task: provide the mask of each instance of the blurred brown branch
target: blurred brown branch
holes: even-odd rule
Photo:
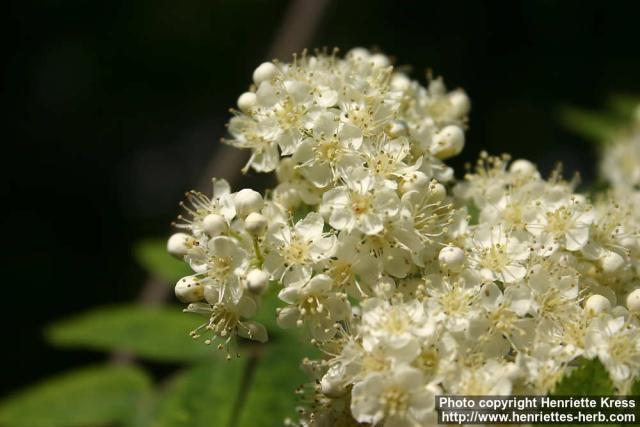
[[[330,1],[331,0],[292,0],[275,35],[268,52],[268,59],[286,59],[293,53],[301,50],[306,47],[311,40]],[[212,176],[227,179],[232,186],[238,181],[240,171],[248,157],[247,153],[233,147],[223,145],[217,149],[217,153],[211,160],[199,181],[199,188],[208,188]],[[138,298],[139,303],[146,306],[162,304],[169,296],[170,286],[162,280],[151,277],[145,283]],[[121,351],[111,354],[110,359],[113,363],[124,364],[131,363],[136,359],[131,353]]]

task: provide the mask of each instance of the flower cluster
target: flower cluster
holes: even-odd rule
[[[232,194],[227,182],[214,180],[213,197],[189,192],[186,215],[177,225],[186,231],[170,237],[168,251],[187,261],[196,274],[179,280],[175,294],[189,305],[186,310],[209,316],[199,331],[208,331],[207,343],[217,337],[225,344],[235,335],[261,341],[267,340],[265,328],[251,319],[268,289],[273,289],[285,306],[276,311],[279,326],[304,328],[325,357],[307,362],[314,377],[312,407],[302,411],[302,426],[357,425],[420,426],[435,423],[434,395],[442,393],[473,395],[543,394],[550,392],[578,357],[600,359],[620,392],[627,392],[640,371],[640,238],[637,215],[622,198],[611,195],[592,201],[575,191],[575,181],[564,181],[558,172],[544,180],[531,162],[484,155],[460,183],[442,161],[461,152],[469,100],[462,90],[447,92],[441,80],[431,80],[427,89],[392,67],[386,56],[355,48],[342,59],[333,54],[302,55],[290,64],[271,62],[260,65],[254,72],[254,85],[238,99],[238,110],[229,125],[230,144],[253,151],[246,167],[262,172],[275,171],[280,182],[267,198],[247,188]]]

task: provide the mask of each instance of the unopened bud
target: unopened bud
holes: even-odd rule
[[[251,189],[243,189],[236,193],[234,199],[237,215],[242,218],[244,218],[251,213],[260,211],[264,205],[263,197],[257,192]]]
[[[468,114],[470,110],[470,102],[469,98],[466,93],[462,90],[456,90],[448,94],[449,101],[451,104],[455,115],[459,117],[464,116]]]
[[[461,271],[464,265],[466,258],[464,251],[462,249],[455,246],[447,246],[442,248],[439,254],[438,258],[440,265],[443,269],[448,270],[455,272]]]
[[[218,236],[225,232],[227,228],[227,223],[225,219],[221,215],[215,214],[208,214],[203,220],[203,229],[209,236],[213,237]]]
[[[202,286],[198,280],[193,276],[188,276],[181,279],[176,283],[175,288],[175,295],[181,302],[185,303],[189,303],[196,302],[202,300],[204,295],[204,291]]]
[[[249,291],[253,293],[258,295],[263,294],[266,290],[268,285],[269,279],[269,274],[263,270],[257,269],[252,269],[247,275],[247,287]]]
[[[276,75],[278,71],[277,67],[271,62],[264,62],[256,68],[253,74],[253,79],[255,84],[258,85],[264,81],[268,81],[272,79]]]
[[[593,316],[609,311],[611,308],[611,304],[609,300],[605,297],[598,294],[594,294],[587,299],[585,303],[585,310],[589,316]]]
[[[625,260],[622,256],[615,252],[609,252],[599,260],[605,273],[610,273],[614,272],[618,270],[625,264]]]
[[[404,193],[410,191],[416,191],[420,192],[424,191],[427,187],[429,185],[430,181],[426,174],[420,171],[415,171],[401,181],[400,190]]]
[[[626,301],[628,310],[633,313],[640,313],[640,289],[635,289],[637,290],[632,291],[627,297]]]
[[[245,92],[238,98],[237,103],[238,108],[242,111],[246,113],[250,111],[252,107],[256,105],[257,99],[256,94],[252,92]]]
[[[250,234],[254,236],[258,236],[262,235],[265,231],[268,225],[268,221],[266,217],[262,214],[255,212],[251,212],[245,220],[245,228]]]
[[[510,172],[513,173],[521,174],[525,176],[530,176],[534,175],[537,171],[536,166],[531,162],[527,160],[523,159],[519,159],[512,162],[509,169]]]
[[[167,244],[167,252],[173,256],[177,258],[181,258],[185,256],[188,252],[190,245],[190,243],[193,239],[193,237],[185,233],[175,233],[168,239]]]
[[[433,139],[433,143],[431,149],[431,153],[436,157],[442,160],[452,157],[460,153],[464,146],[465,139],[463,130],[459,127],[454,125],[449,125],[437,132]]]

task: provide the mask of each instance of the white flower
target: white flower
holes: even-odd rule
[[[293,155],[292,159],[298,163],[302,174],[317,187],[325,187],[334,182],[339,176],[344,174],[350,168],[363,164],[356,151],[362,143],[362,134],[358,128],[341,122],[339,117],[330,112],[319,113],[314,122],[313,127],[309,130],[310,134],[309,138],[303,140],[297,147]]]
[[[367,246],[362,244],[363,236],[360,232],[355,231],[351,233],[343,232],[339,232],[335,253],[331,258],[327,259],[322,267],[325,273],[331,277],[336,288],[345,291],[350,295],[357,298],[362,298],[370,295],[370,289],[378,279],[382,271],[382,264],[375,256],[370,253]]]
[[[580,199],[572,196],[567,204],[558,208],[553,208],[540,213],[537,217],[528,223],[526,228],[529,232],[543,240],[547,241],[548,248],[545,255],[551,255],[557,248],[561,246],[570,251],[576,251],[581,249],[587,244],[589,236],[589,227],[593,221],[593,213],[590,207],[584,205]],[[554,205],[549,205],[550,208]]]
[[[230,293],[233,300],[237,300],[241,296],[243,289],[241,282],[241,278],[245,276],[249,263],[248,254],[235,239],[224,236],[219,236],[210,240],[208,244],[208,257],[206,261],[206,269],[204,275],[209,279],[213,280],[216,287],[220,289],[221,293]]]
[[[597,356],[605,367],[615,383],[622,383],[638,375],[640,371],[640,335],[637,328],[633,328],[626,322],[624,317],[601,317],[594,320],[588,329],[585,339],[585,348],[587,357]]]
[[[350,231],[357,229],[368,235],[378,234],[383,230],[385,218],[395,215],[399,209],[399,198],[394,190],[384,187],[377,186],[373,177],[365,169],[356,169],[351,171],[350,175],[343,178],[345,185],[334,188],[323,195],[322,205],[320,209],[328,215],[330,225],[336,229]]]
[[[489,281],[499,280],[504,283],[514,283],[522,279],[526,274],[527,270],[525,262],[529,256],[530,250],[526,243],[514,236],[507,233],[500,227],[481,226],[476,229],[470,239],[469,244],[472,254],[469,259],[471,265],[477,268],[484,280]]]
[[[191,191],[187,193],[187,203],[181,203],[181,205],[187,212],[190,218],[186,218],[181,215],[178,218],[179,222],[174,224],[177,228],[189,230],[196,238],[206,232],[206,227],[204,222],[211,214],[222,216],[227,222],[232,220],[236,214],[232,196],[228,182],[225,180],[212,178],[213,194],[211,198],[197,191]]]
[[[526,282],[506,288],[505,293],[510,301],[511,308],[521,316],[529,314],[541,319],[549,319],[557,321],[566,318],[579,309],[577,304],[578,290],[578,278],[569,270],[558,269],[557,271],[550,270],[547,265],[537,264],[532,267]]]
[[[409,362],[415,358],[419,353],[422,341],[435,333],[435,325],[427,316],[423,306],[419,301],[413,301],[401,304],[393,304],[374,297],[365,301],[362,305],[363,312],[360,331],[363,335],[363,348],[370,352],[375,348],[379,347],[392,357],[400,361]]]
[[[490,283],[483,285],[478,297],[479,303],[485,312],[472,320],[469,332],[470,336],[477,337],[478,343],[482,345],[482,350],[487,357],[499,357],[504,356],[513,349],[520,352],[525,350],[530,346],[535,334],[535,319],[528,317],[520,317],[513,309],[505,296],[496,284]]]
[[[329,276],[322,274],[313,277],[305,283],[297,283],[286,287],[280,291],[279,298],[292,306],[283,308],[278,315],[278,323],[285,328],[304,324],[308,325],[312,337],[318,340],[323,341],[333,337],[337,331],[335,324],[339,321],[345,320],[350,312],[350,306],[345,295],[337,293],[332,291],[332,281]]]
[[[208,316],[208,320],[190,333],[193,338],[199,338],[201,333],[211,332],[215,337],[219,337],[224,340],[224,344],[220,344],[219,348],[221,349],[228,345],[232,338],[237,335],[241,337],[265,343],[268,339],[266,329],[260,323],[246,319],[253,316],[257,309],[257,303],[251,298],[245,295],[235,303],[227,299],[212,286],[204,290],[207,303],[199,302],[189,304],[184,311]],[[211,344],[213,339],[206,339],[205,344]]]
[[[318,213],[309,213],[305,218],[297,222],[293,228],[281,223],[276,223],[268,230],[265,243],[265,261],[264,266],[273,276],[277,280],[282,280],[285,285],[289,285],[308,280],[311,276],[314,264],[331,257],[335,247],[336,239],[335,235],[323,233],[324,221]]]
[[[510,395],[512,390],[512,384],[514,377],[520,376],[520,370],[514,363],[502,363],[496,360],[492,359],[480,366],[457,370],[445,381],[445,385],[451,393],[463,395]]]
[[[472,271],[465,271],[460,275],[451,277],[434,274],[427,276],[425,291],[428,297],[425,301],[426,312],[443,324],[447,330],[458,332],[467,330],[470,322],[478,313],[481,307],[477,303],[480,288],[478,275]]]
[[[351,409],[355,419],[359,422],[374,425],[382,425],[388,427],[416,427],[424,425],[434,411],[435,403],[435,398],[433,390],[427,387],[424,382],[422,373],[417,369],[406,366],[399,366],[387,374],[381,373],[372,373],[353,387]]]

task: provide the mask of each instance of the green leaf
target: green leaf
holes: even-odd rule
[[[556,386],[552,394],[557,395],[587,396],[590,395],[614,395],[614,388],[609,376],[604,367],[598,359],[589,360],[581,358],[580,365],[563,378]]]
[[[224,427],[230,424],[235,402],[242,379],[243,360],[233,359],[228,361],[224,360],[207,361],[192,368],[181,374],[173,380],[159,401],[154,421],[151,425],[159,427],[206,427],[217,426]],[[262,415],[268,417],[268,412]]]
[[[633,385],[630,392],[630,395],[639,396],[640,396],[640,378],[638,378]]]
[[[49,341],[60,347],[75,347],[106,351],[119,350],[128,351],[138,356],[158,361],[175,362],[185,362],[197,360],[210,355],[219,355],[219,352],[200,341],[193,340],[188,333],[204,322],[204,318],[197,315],[184,313],[177,307],[147,307],[126,305],[97,309],[56,323],[47,329],[46,334]]]
[[[630,121],[632,117],[635,113],[640,107],[640,95],[623,94],[620,93],[616,94],[611,94],[608,98],[607,104],[611,110],[624,117]]]
[[[301,385],[310,381],[309,375],[302,370],[301,363],[304,356],[313,357],[317,356],[317,350],[301,340],[296,331],[288,331],[288,334],[276,337],[266,345],[261,346],[261,353],[258,361],[250,388],[245,397],[239,424],[240,427],[279,427],[283,425],[283,420],[288,417],[296,417],[296,408],[300,403],[294,392]]]
[[[591,141],[599,143],[605,143],[616,137],[627,125],[627,121],[611,114],[594,112],[571,107],[562,107],[559,112],[559,120],[567,129],[572,131]]]
[[[166,241],[161,239],[149,239],[138,242],[133,249],[133,253],[136,260],[142,267],[152,275],[158,278],[169,282],[173,284],[181,278],[188,275],[193,274],[185,262],[176,259],[169,255],[166,249]]]
[[[469,223],[470,225],[474,225],[478,224],[479,220],[480,209],[472,202],[471,202],[466,206],[468,211],[469,219]]]
[[[120,423],[133,414],[139,401],[148,390],[150,385],[149,380],[143,371],[132,366],[105,366],[81,369],[46,380],[19,393],[0,404],[0,424],[4,427],[69,427]]]
[[[289,333],[289,331],[285,331],[277,325],[277,315],[276,311],[278,307],[282,307],[286,304],[279,300],[277,295],[282,286],[279,282],[271,281],[268,290],[262,297],[260,308],[252,320],[258,321],[266,327],[269,335],[269,337]]]

